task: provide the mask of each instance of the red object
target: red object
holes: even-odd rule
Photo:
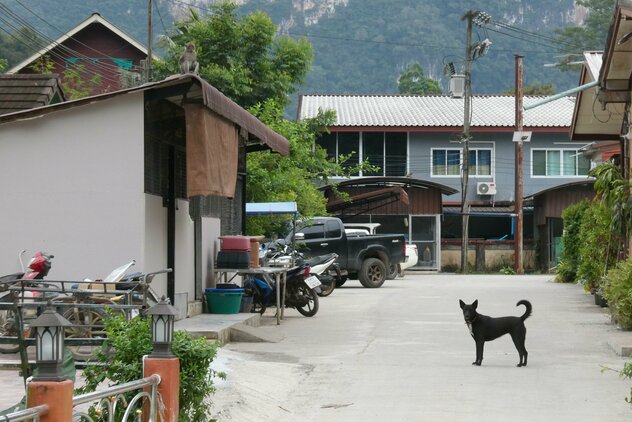
[[[220,236],[220,251],[241,251],[250,252],[251,246],[250,238],[245,236]]]

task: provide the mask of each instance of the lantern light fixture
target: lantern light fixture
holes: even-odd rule
[[[175,317],[178,314],[177,309],[170,305],[169,300],[163,296],[160,302],[147,310],[146,314],[151,316],[153,350],[150,357],[171,358],[176,356],[172,352],[171,347],[173,340]]]
[[[72,325],[69,321],[53,309],[50,303],[45,310],[31,325],[36,331],[36,366],[37,370],[32,379],[38,381],[63,381],[69,377],[63,375],[64,345],[66,327]]]

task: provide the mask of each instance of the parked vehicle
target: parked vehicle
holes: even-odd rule
[[[331,253],[306,259],[305,255],[286,244],[284,240],[277,240],[277,241],[264,244],[261,245],[263,258],[266,265],[273,266],[284,266],[288,267],[298,263],[302,263],[306,262],[310,267],[310,275],[316,276],[322,284],[316,290],[318,295],[322,297],[329,296],[334,290],[336,286],[336,280],[340,275],[340,270],[338,264],[334,262],[338,256],[336,253]]]
[[[418,261],[418,249],[416,245],[412,243],[406,243],[405,260],[397,266],[391,264],[388,269],[387,279],[394,279],[396,276],[403,277],[405,269],[410,268],[416,265]],[[348,236],[353,235],[359,236],[361,235],[376,234],[376,230],[382,225],[379,223],[344,223],[345,231]]]
[[[287,271],[287,275],[285,289],[285,308],[295,308],[298,312],[307,317],[312,317],[318,312],[319,306],[318,296],[315,290],[321,284],[317,277],[310,275],[310,268],[308,264],[303,263]],[[276,290],[277,286],[272,278],[265,274],[256,276],[250,275],[244,277],[244,290],[246,295],[253,297],[252,312],[264,313],[268,306],[276,306]]]
[[[308,257],[314,257],[329,253],[335,253],[339,256],[336,261],[340,269],[340,275],[337,279],[336,286],[341,286],[348,279],[358,279],[364,287],[373,288],[379,287],[385,282],[387,275],[387,269],[392,265],[396,266],[405,260],[405,240],[403,235],[383,235],[347,236],[342,222],[339,218],[331,217],[315,217],[306,221],[301,221],[297,226],[294,236],[297,248]],[[286,242],[292,242],[292,232],[286,238]]]

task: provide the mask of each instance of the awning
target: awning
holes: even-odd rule
[[[296,202],[266,202],[262,203],[246,203],[246,215],[262,215],[285,214],[297,214],[298,211]]]
[[[400,186],[393,186],[395,187],[386,188],[352,196],[346,200],[339,199],[330,201],[326,206],[327,212],[335,212],[349,207],[365,205],[371,203],[393,198],[398,198],[405,205],[409,205],[409,200],[408,195],[404,189]]]

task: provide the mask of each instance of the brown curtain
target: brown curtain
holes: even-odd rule
[[[238,165],[238,137],[237,130],[234,124],[220,116],[201,104],[185,104],[186,134],[187,184],[187,197],[214,195],[233,198],[235,193]]]

